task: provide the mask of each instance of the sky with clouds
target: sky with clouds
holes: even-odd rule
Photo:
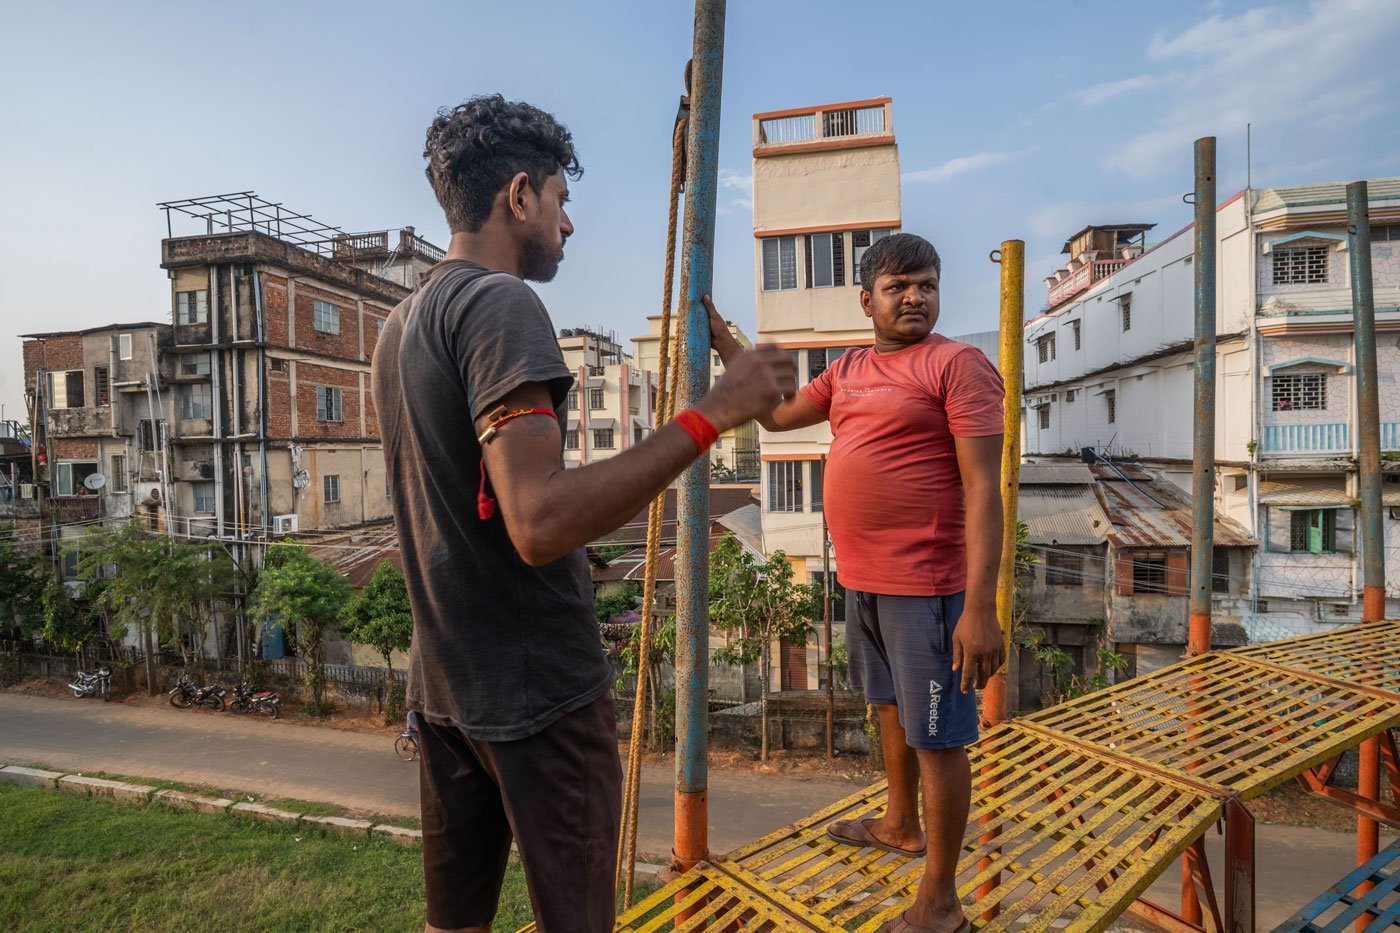
[[[10,418],[23,407],[18,333],[169,317],[169,287],[158,260],[164,221],[156,201],[248,189],[350,231],[412,226],[444,246],[448,231],[422,174],[422,135],[436,108],[496,90],[552,110],[573,130],[586,171],[570,209],[577,228],[557,281],[540,289],[558,326],[602,326],[630,339],[659,306],[671,127],[691,38],[691,5],[681,0],[496,3],[150,3],[27,4],[10,9],[0,43],[0,214],[5,273],[0,279],[0,398]],[[1221,199],[1246,185],[1246,124],[1252,124],[1255,187],[1400,175],[1400,1],[1378,0],[1137,4],[1076,1],[989,3],[732,0],[727,27],[715,294],[723,313],[754,331],[750,116],[761,111],[891,95],[901,161],[904,227],[933,239],[944,258],[942,332],[956,334],[996,327],[997,271],[985,258],[1004,238],[1027,240],[1027,312],[1039,307],[1065,237],[1089,223],[1154,222],[1163,236],[1188,223],[1193,139],[1217,135]]]

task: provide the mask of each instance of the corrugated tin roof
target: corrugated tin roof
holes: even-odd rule
[[[1344,206],[1346,202],[1346,183],[1333,183],[1269,188],[1261,191],[1253,209],[1256,214],[1291,206],[1300,206],[1333,202]],[[1369,201],[1400,199],[1400,176],[1368,180],[1368,197]]]
[[[1346,491],[1344,476],[1332,478],[1292,478],[1284,480],[1273,480],[1260,483],[1258,500],[1261,505],[1274,506],[1301,506],[1332,507],[1348,505],[1353,499]]]
[[[1091,485],[1094,481],[1094,476],[1087,465],[1080,463],[1022,463],[1019,469],[1019,485],[1056,485],[1060,484]]]
[[[1343,476],[1329,478],[1313,477],[1277,479],[1259,483],[1259,504],[1283,508],[1343,508],[1355,506],[1357,499],[1347,492]],[[1400,507],[1400,487],[1393,483],[1384,483],[1382,491],[1382,502],[1385,507]]]
[[[1024,486],[1020,488],[1018,499],[1018,518],[1027,523],[1028,543],[1043,545],[1101,545],[1105,543],[1112,528],[1091,486],[1044,485]]]
[[[1192,501],[1186,493],[1172,483],[1136,468],[1128,475],[1134,478],[1131,482],[1124,480],[1108,466],[1096,466],[1091,468],[1098,480],[1098,484],[1113,530],[1110,537],[1116,547],[1131,548],[1154,547],[1190,547],[1192,534]],[[1239,522],[1217,513],[1213,535],[1215,546],[1248,547],[1257,543]],[[1138,479],[1138,475],[1152,478]]]

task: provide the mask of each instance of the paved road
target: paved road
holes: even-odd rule
[[[416,766],[393,758],[391,737],[201,711],[0,694],[0,763],[37,763],[61,769],[99,770],[328,802],[380,814],[414,816],[418,813]],[[1258,875],[1258,929],[1272,929],[1351,869],[1355,851],[1353,835],[1295,827],[1260,825],[1257,829]],[[711,775],[711,848],[721,852],[776,829],[851,793],[858,785],[851,782],[716,770]],[[665,862],[672,841],[672,771],[664,766],[644,767],[641,806],[641,852],[646,861]],[[1179,871],[1173,867],[1152,889],[1152,895],[1164,907],[1175,904]],[[1220,883],[1220,841],[1212,831],[1207,840],[1215,879]]]
[[[140,706],[10,694],[0,696],[0,763],[36,763],[59,769],[88,769],[328,802],[381,815],[418,816],[417,765],[394,758],[391,737],[201,710],[178,711],[164,706]],[[802,778],[715,770],[710,777],[710,848],[721,853],[805,816],[855,791],[860,784],[833,778]],[[673,829],[673,769],[661,765],[644,767],[640,800],[641,854],[647,861],[664,862],[669,858]]]

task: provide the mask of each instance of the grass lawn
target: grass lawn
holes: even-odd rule
[[[420,850],[377,840],[324,836],[319,830],[258,823],[231,816],[210,816],[162,807],[79,798],[47,789],[0,786],[0,931],[187,931],[212,930],[301,931],[324,930],[406,931],[423,929],[424,894]],[[532,918],[519,863],[511,862],[495,929],[513,932]]]

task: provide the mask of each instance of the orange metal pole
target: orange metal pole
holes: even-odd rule
[[[1359,751],[1358,795],[1368,800],[1377,801],[1380,797],[1380,762],[1381,740],[1379,735],[1363,741]],[[1379,846],[1379,825],[1377,821],[1365,816],[1357,816],[1357,865],[1363,865],[1377,854]],[[1364,881],[1356,888],[1356,897],[1365,894],[1375,886],[1369,881]],[[1366,930],[1370,919],[1364,915],[1356,921],[1356,931]]]

